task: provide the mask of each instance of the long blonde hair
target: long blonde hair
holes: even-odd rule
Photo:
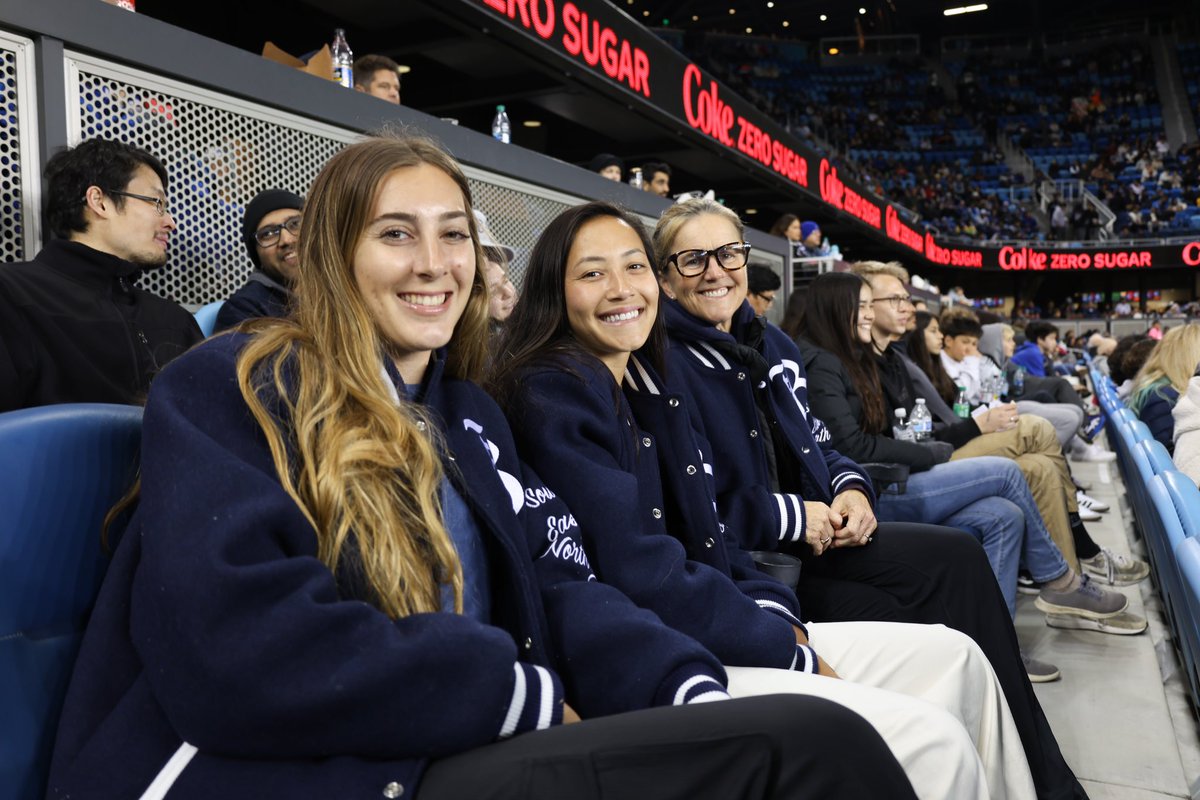
[[[442,169],[461,189],[478,265],[483,263],[467,180],[454,160],[429,139],[410,136],[380,136],[351,145],[332,157],[310,188],[299,246],[299,268],[292,315],[289,320],[261,320],[242,327],[254,335],[237,359],[237,381],[248,406],[264,432],[281,483],[315,529],[320,559],[336,573],[353,539],[357,578],[366,582],[378,606],[393,618],[441,609],[442,586],[452,586],[455,611],[462,611],[462,575],[459,560],[443,521],[438,495],[444,477],[434,423],[417,404],[396,400],[383,368],[390,347],[362,298],[353,275],[353,255],[363,235],[381,185],[396,170],[425,164]],[[488,296],[482,271],[476,267],[469,300],[449,342],[446,371],[450,377],[477,379],[485,359]]]
[[[1130,408],[1139,414],[1152,392],[1169,385],[1181,394],[1185,392],[1189,381],[1200,362],[1200,324],[1191,323],[1171,328],[1165,333],[1162,339],[1155,347],[1135,377]]]

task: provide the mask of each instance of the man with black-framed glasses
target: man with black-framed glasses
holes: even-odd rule
[[[178,305],[134,285],[143,271],[161,268],[167,259],[169,241],[176,227],[167,198],[168,175],[160,160],[143,150],[114,140],[92,139],[52,155],[43,171],[46,187],[44,221],[53,237],[32,261],[0,266],[0,411],[59,403],[90,402],[132,404],[141,402],[152,378],[166,363],[203,338],[191,314]]]
[[[225,302],[218,313],[215,329],[221,331],[248,319],[285,316],[291,296],[291,289],[298,271],[298,243],[302,220],[303,197],[284,189],[270,189],[261,192],[247,205],[242,225],[243,241],[255,268],[244,285]]]
[[[775,299],[776,293],[781,287],[782,283],[780,276],[768,267],[757,265],[749,265],[747,273],[747,279],[748,289],[747,300],[758,316],[766,316]]]

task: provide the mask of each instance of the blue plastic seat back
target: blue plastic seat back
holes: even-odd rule
[[[1200,541],[1195,537],[1188,536],[1180,542],[1175,552],[1175,560],[1182,583],[1181,588],[1186,606],[1181,605],[1177,631],[1188,668],[1188,677],[1194,704],[1200,709],[1200,676],[1196,667],[1200,661],[1200,582]],[[1183,608],[1187,609],[1187,615],[1182,614]]]
[[[194,313],[194,317],[197,323],[205,337],[211,336],[214,331],[218,314],[225,301],[221,300],[212,302],[201,307]]]
[[[140,457],[141,407],[94,404],[66,404],[0,413],[0,541],[0,799],[41,800],[60,710],[87,617],[94,602],[108,560],[101,547],[101,526],[106,513],[132,484]]]
[[[1149,463],[1155,474],[1163,473],[1169,470],[1175,470],[1175,465],[1165,447],[1157,439],[1139,441],[1136,446],[1146,454]]]
[[[1139,520],[1139,526],[1143,534],[1157,583],[1171,619],[1176,620],[1181,613],[1185,619],[1189,616],[1174,555],[1179,544],[1186,536],[1174,500],[1168,487],[1169,477],[1165,474],[1157,474],[1147,484],[1147,494],[1154,509],[1150,519]]]
[[[1200,535],[1200,489],[1183,473],[1173,469],[1163,473],[1162,477],[1179,517],[1185,536],[1194,537]]]

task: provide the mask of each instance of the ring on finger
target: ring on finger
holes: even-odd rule
[[[827,537],[819,539],[821,544],[826,546],[830,544],[832,540],[832,537]]]

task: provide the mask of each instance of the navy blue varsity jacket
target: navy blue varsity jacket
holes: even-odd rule
[[[137,798],[155,780],[169,788],[166,798],[376,798],[413,790],[426,761],[560,722],[562,693],[584,718],[723,695],[724,670],[712,655],[593,577],[569,509],[519,460],[504,417],[488,396],[471,383],[441,378],[441,360],[431,365],[419,398],[443,427],[445,469],[475,516],[490,557],[493,625],[449,612],[416,614],[393,621],[371,603],[349,554],[335,576],[319,559],[312,525],[280,484],[264,437],[235,383],[235,361],[247,336],[236,333],[211,339],[171,364],[154,383],[144,417],[141,502],[116,551],[84,640],[59,729],[48,797]],[[276,397],[264,397],[270,409],[284,406]]]
[[[782,331],[758,318],[747,302],[737,311],[728,334],[687,312],[676,301],[664,298],[662,304],[670,342],[668,357],[670,384],[685,392],[697,426],[714,453],[714,477],[721,520],[734,527],[746,549],[776,550],[805,539],[804,500],[831,503],[837,494],[855,488],[875,502],[870,480],[857,464],[831,448],[828,429],[809,410],[806,377],[796,345]],[[772,485],[769,456],[779,463],[795,464],[797,475],[780,469],[778,486]],[[761,414],[755,400],[756,390],[764,399],[765,411]],[[786,453],[771,452],[783,447]]]
[[[557,355],[521,374],[519,395],[509,400],[509,418],[521,456],[540,474],[555,476],[551,483],[576,515],[590,562],[600,580],[615,586],[643,608],[653,611],[668,625],[697,639],[727,665],[781,668],[815,672],[818,666],[811,647],[796,644],[793,625],[800,626],[798,603],[789,588],[755,570],[752,561],[718,522],[712,493],[709,460],[694,436],[681,396],[665,391],[647,364],[632,359],[627,377],[628,400],[618,388],[609,369],[593,357]],[[640,426],[643,417],[653,423],[654,434]],[[665,495],[660,465],[667,477]]]

